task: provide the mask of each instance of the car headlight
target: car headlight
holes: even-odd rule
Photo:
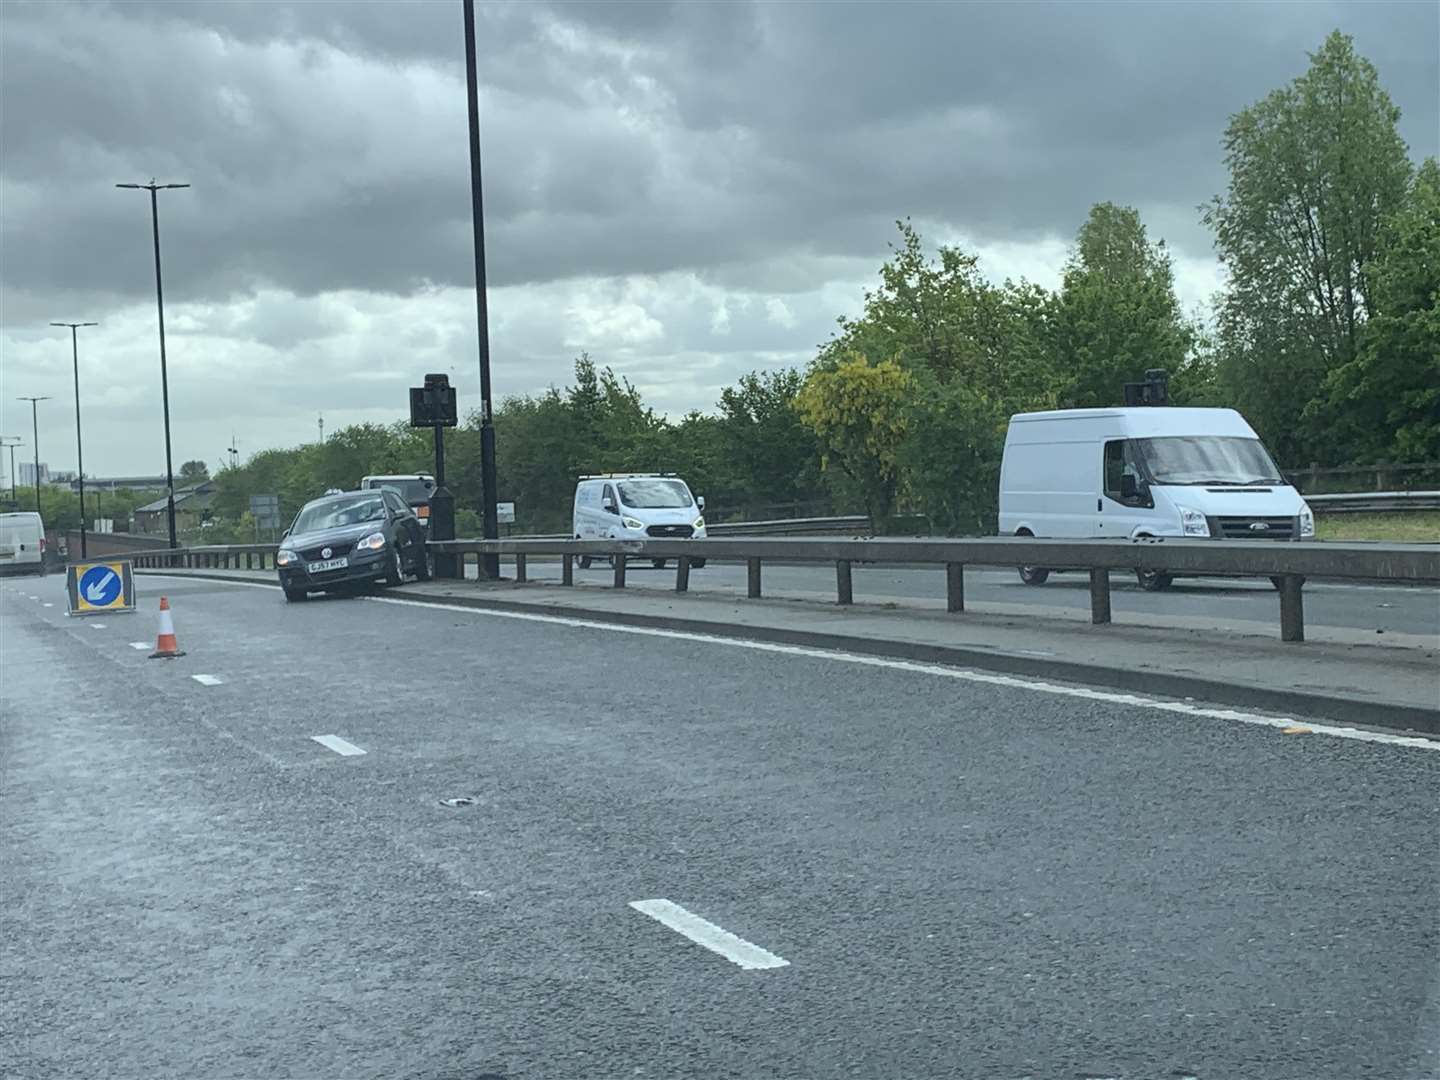
[[[386,544],[386,539],[383,533],[377,532],[364,538],[356,544],[356,550],[369,550],[373,551],[382,549]]]
[[[633,530],[642,530],[646,527],[643,522],[627,516],[622,518],[622,523],[625,528]]]
[[[705,522],[703,516],[697,518],[693,523],[692,527],[696,530],[703,530],[705,527]]]
[[[1183,507],[1177,507],[1181,518],[1182,531],[1185,536],[1197,536],[1206,537],[1210,536],[1209,524],[1204,514],[1194,509]]]
[[[300,562],[298,554],[292,551],[284,549],[279,549],[276,555],[276,566],[289,566]]]
[[[1300,514],[1300,537],[1315,537],[1315,522],[1312,510],[1306,504],[1303,508]]]

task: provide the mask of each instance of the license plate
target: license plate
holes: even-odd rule
[[[348,568],[348,558],[343,557],[324,561],[309,563],[307,567],[309,573],[314,574],[340,569]]]

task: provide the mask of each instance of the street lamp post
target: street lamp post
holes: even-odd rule
[[[474,0],[463,0],[472,196],[472,209],[481,403],[481,425],[480,429],[483,535],[486,540],[498,539],[495,445],[493,420],[488,317],[481,160],[479,129],[478,85],[475,33]],[[499,578],[499,556],[491,554],[481,557],[485,574],[492,579]]]
[[[165,343],[163,301],[158,220],[157,191],[162,190],[188,188],[190,184],[156,184],[153,179],[149,184],[116,184],[117,188],[148,190],[150,194],[158,316],[166,454],[167,484],[167,509],[169,545],[172,550],[178,546],[176,524],[171,439],[168,400],[168,380]]]
[[[15,448],[24,442],[17,436],[0,436],[0,447],[8,448],[9,453],[10,496],[12,501],[16,499],[15,467],[14,458]]]
[[[35,458],[34,459],[34,479],[36,503],[36,512],[41,514],[39,460],[38,447],[38,402],[42,400],[50,400],[49,396],[21,396],[16,400],[26,400],[32,404],[32,422]]]
[[[98,326],[95,322],[74,323],[52,322],[51,326],[71,328],[72,334],[72,356],[74,375],[76,422],[78,492],[79,499],[81,558],[88,558],[83,459],[78,373],[78,349],[77,328]]]

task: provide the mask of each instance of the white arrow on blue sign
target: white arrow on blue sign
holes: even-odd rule
[[[87,603],[94,606],[107,606],[114,602],[121,590],[122,584],[120,577],[111,568],[104,566],[95,566],[86,571],[79,583],[79,588]]]

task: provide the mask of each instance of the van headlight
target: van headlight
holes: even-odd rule
[[[645,526],[643,522],[627,516],[622,518],[622,525],[626,528],[632,530],[644,530]]]
[[[1210,532],[1209,524],[1204,514],[1194,509],[1183,507],[1177,507],[1180,515],[1183,535],[1188,536],[1210,537]]]
[[[705,530],[705,522],[703,516],[696,518],[692,524],[692,528],[697,531]]]
[[[1299,535],[1303,538],[1313,538],[1315,535],[1315,522],[1312,510],[1307,505],[1302,508],[1300,515],[1299,527]]]

